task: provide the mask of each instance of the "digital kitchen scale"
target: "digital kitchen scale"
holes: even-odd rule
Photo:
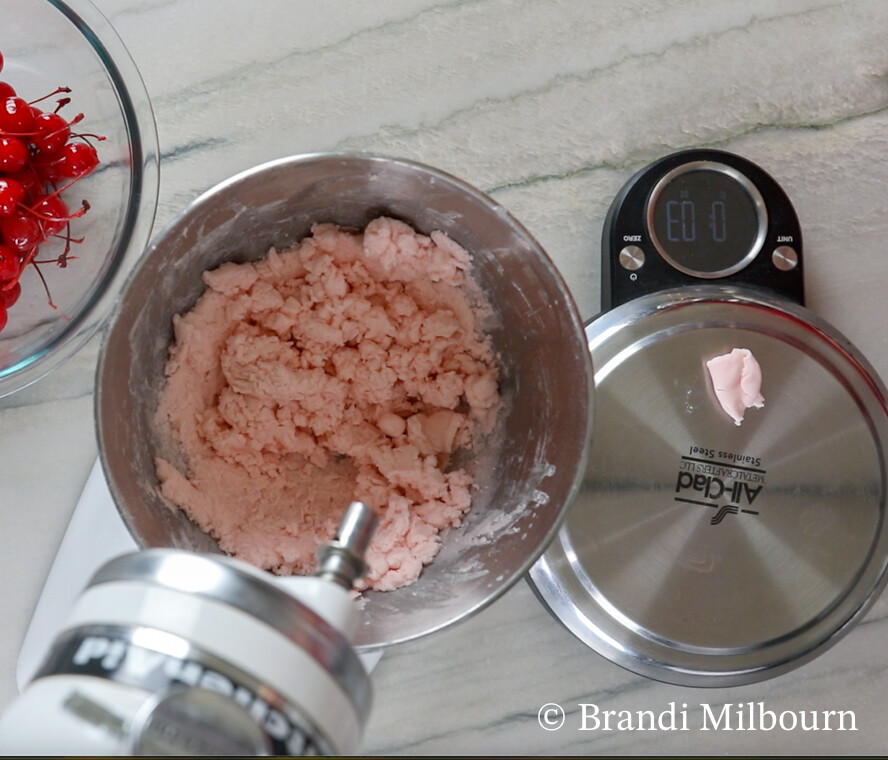
[[[802,236],[790,199],[766,172],[739,156],[715,150],[693,150],[670,155],[637,173],[620,192],[607,215],[602,243],[602,313],[585,327],[594,368],[596,418],[589,465],[579,493],[559,534],[530,572],[530,583],[546,606],[585,644],[619,665],[647,677],[687,686],[730,686],[764,680],[806,663],[840,638],[862,617],[885,584],[888,541],[885,510],[888,428],[888,393],[870,365],[847,339],[804,307]],[[748,409],[739,425],[719,405],[705,362],[736,348],[748,349],[761,365],[763,407]]]

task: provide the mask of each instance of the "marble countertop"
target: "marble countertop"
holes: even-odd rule
[[[883,377],[888,377],[888,251],[888,5],[880,0],[643,0],[571,2],[567,0],[389,0],[385,3],[291,0],[95,0],[131,50],[153,101],[163,159],[156,230],[200,192],[243,168],[286,154],[330,150],[362,150],[415,159],[453,173],[492,195],[524,223],[546,248],[570,285],[584,319],[594,317],[599,305],[599,240],[607,206],[626,179],[645,164],[674,150],[704,145],[734,151],[767,168],[793,199],[805,237],[807,306],[851,339]],[[878,601],[855,630],[816,660],[786,675],[750,687],[704,690],[674,687],[632,675],[585,648],[544,610],[522,581],[491,607],[450,630],[389,651],[372,674],[376,700],[361,749],[369,754],[883,754],[888,743],[884,706],[888,691],[888,597]],[[49,377],[0,403],[0,518],[0,602],[4,623],[0,639],[0,710],[14,698],[16,659],[56,550],[97,454],[92,415],[92,390],[98,340]],[[856,731],[698,731],[701,706],[743,702],[776,711],[854,711]],[[580,730],[582,703],[617,711],[687,709],[688,731]],[[560,731],[543,730],[538,715],[547,702],[562,705],[567,717]]]

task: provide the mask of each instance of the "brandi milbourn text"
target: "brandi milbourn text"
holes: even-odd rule
[[[855,711],[842,709],[806,710],[769,709],[764,702],[745,702],[718,704],[701,703],[689,708],[687,703],[670,702],[664,710],[624,710],[604,709],[593,703],[580,703],[576,705],[577,711],[566,712],[559,704],[549,703],[541,707],[538,714],[539,725],[545,730],[553,731],[571,727],[581,731],[616,732],[673,731],[765,731],[791,732],[840,731],[858,731]]]

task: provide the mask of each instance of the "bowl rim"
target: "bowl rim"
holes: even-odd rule
[[[0,399],[23,389],[49,374],[79,351],[104,325],[109,317],[132,263],[141,256],[150,238],[158,203],[160,174],[160,152],[155,117],[144,81],[128,49],[110,22],[90,0],[48,0],[81,34],[97,54],[114,88],[128,134],[130,170],[128,194],[121,235],[109,266],[96,286],[93,295],[80,311],[66,322],[56,337],[29,356],[0,369]]]

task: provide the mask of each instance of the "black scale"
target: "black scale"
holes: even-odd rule
[[[753,163],[737,155],[717,150],[692,150],[673,154],[656,162],[637,173],[624,186],[608,210],[602,237],[602,311],[606,311],[641,296],[671,287],[716,280],[724,284],[760,287],[803,305],[802,235],[798,217],[786,193],[771,176]]]

